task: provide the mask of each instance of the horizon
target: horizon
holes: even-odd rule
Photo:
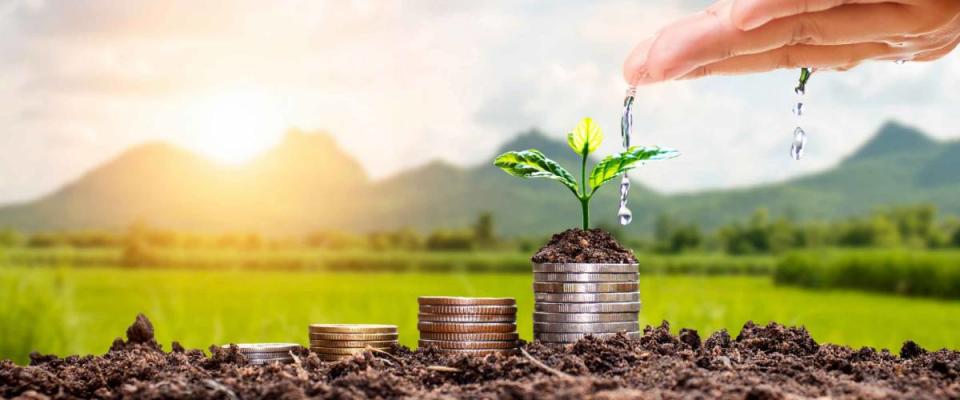
[[[594,116],[608,137],[603,153],[615,152],[620,106],[625,88],[619,67],[634,42],[665,22],[705,6],[706,0],[641,4],[618,0],[597,2],[446,4],[365,3],[321,4],[281,1],[267,11],[255,3],[233,3],[209,14],[197,15],[194,2],[145,2],[132,6],[97,0],[80,5],[29,1],[0,4],[0,49],[11,56],[0,63],[0,95],[3,155],[0,159],[0,204],[26,201],[48,193],[139,142],[166,140],[225,162],[240,163],[279,141],[286,126],[329,131],[373,178],[387,177],[437,158],[458,166],[474,166],[521,128],[537,126],[552,137],[567,132],[583,116]],[[960,100],[960,52],[933,63],[867,63],[845,73],[817,72],[811,80],[804,126],[810,137],[805,159],[795,162],[786,155],[794,122],[790,110],[797,71],[668,83],[642,88],[636,104],[636,143],[681,149],[684,156],[668,164],[650,166],[634,178],[662,193],[685,193],[779,182],[832,167],[858,147],[885,121],[894,118],[940,139],[960,137],[960,115],[951,111]],[[408,38],[398,47],[395,37]]]
[[[177,150],[188,153],[224,170],[240,172],[253,165],[263,157],[281,148],[293,135],[316,136],[324,136],[330,138],[336,145],[336,150],[343,153],[358,163],[371,184],[387,181],[395,177],[437,162],[461,169],[470,169],[481,168],[488,165],[493,168],[491,160],[496,156],[497,149],[491,153],[489,159],[475,164],[459,165],[440,158],[425,159],[422,163],[398,170],[384,176],[375,176],[370,173],[368,168],[358,156],[343,148],[336,134],[323,130],[306,130],[296,127],[289,127],[283,131],[279,141],[261,150],[251,154],[244,160],[224,160],[169,140],[157,139],[137,143],[125,148],[88,170],[80,171],[78,175],[67,180],[64,184],[33,198],[18,201],[0,202],[0,207],[26,204],[42,199],[55,193],[102,167],[136,151],[153,146],[169,146]],[[840,165],[847,158],[843,158],[822,169],[777,180],[720,188],[693,189],[688,191],[662,192],[656,188],[647,186],[646,189],[668,196],[680,196],[743,189],[748,189],[783,183],[828,171]],[[869,144],[887,127],[892,125],[909,129],[936,143],[945,144],[957,140],[956,138],[942,139],[934,137],[912,125],[896,120],[886,120],[877,130],[868,135],[868,140],[856,148],[848,156],[852,155]],[[537,127],[533,127],[517,131],[513,136],[507,137],[498,145],[497,150],[523,136],[537,134],[556,144],[564,145],[563,137],[553,137]]]

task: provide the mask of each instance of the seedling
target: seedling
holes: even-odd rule
[[[673,150],[656,147],[650,148],[639,146],[633,146],[620,154],[608,156],[595,165],[587,181],[586,172],[588,156],[599,147],[603,139],[603,134],[599,126],[590,118],[584,118],[567,137],[567,142],[571,149],[581,157],[581,171],[579,184],[568,171],[536,149],[506,152],[495,159],[494,165],[511,175],[523,178],[545,178],[558,181],[570,190],[580,202],[582,210],[582,223],[585,230],[589,228],[589,201],[601,186],[621,174],[636,167],[638,162],[646,160],[660,160],[676,157],[679,153]]]

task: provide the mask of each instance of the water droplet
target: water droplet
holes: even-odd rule
[[[803,112],[803,108],[804,104],[801,102],[797,102],[793,109],[792,110],[793,114],[799,117],[802,116]]]
[[[632,220],[632,212],[624,205],[619,208],[618,215],[619,221],[621,225],[628,225]]]
[[[625,151],[630,148],[630,139],[633,123],[632,107],[635,99],[636,87],[630,87],[626,92],[623,107],[623,112],[621,120],[621,133],[622,143]],[[630,223],[632,219],[632,215],[627,207],[628,194],[630,186],[630,182],[626,173],[623,173],[620,188],[620,209],[618,213],[619,220],[622,225],[626,225]]]
[[[795,160],[799,160],[802,158],[805,145],[806,141],[806,134],[804,130],[800,127],[796,127],[794,131],[793,137],[793,141],[790,149],[790,153],[791,157]]]
[[[799,87],[795,87],[795,92],[797,95],[801,95],[801,96],[805,94],[805,88],[798,86]]]

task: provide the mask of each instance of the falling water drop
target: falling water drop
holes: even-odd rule
[[[628,150],[630,146],[630,138],[633,123],[632,108],[635,99],[636,87],[630,87],[626,92],[623,108],[623,112],[621,120],[621,134],[624,150]],[[618,216],[621,225],[628,225],[632,220],[632,214],[627,206],[627,202],[630,185],[630,181],[625,171],[622,175],[620,190],[620,198]]]
[[[792,110],[793,114],[798,117],[801,117],[803,113],[803,103],[798,101]]]
[[[618,214],[619,221],[621,225],[628,225],[632,220],[632,213],[626,206],[622,206],[619,211]]]
[[[804,149],[806,142],[806,132],[799,126],[795,128],[793,135],[793,141],[791,145],[790,152],[791,157],[795,160],[800,160],[803,154]]]
[[[810,77],[814,70],[810,68],[802,68],[798,83],[794,90],[798,98],[792,111],[797,118],[797,125],[793,134],[793,138],[790,149],[790,155],[795,160],[799,160],[802,158],[804,149],[806,142],[806,133],[800,126],[799,121],[803,114],[804,103],[800,100],[805,93],[805,87]]]

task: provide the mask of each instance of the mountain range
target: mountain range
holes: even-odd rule
[[[297,234],[318,230],[368,231],[411,227],[419,230],[466,227],[482,212],[491,211],[502,234],[547,234],[579,223],[579,204],[558,183],[542,180],[523,181],[506,175],[490,164],[465,168],[437,161],[379,180],[370,179],[357,161],[340,149],[330,134],[290,131],[280,145],[241,167],[226,167],[167,143],[148,143],[134,147],[52,193],[33,201],[0,207],[0,226],[26,231],[97,229],[120,230],[137,221],[173,229],[201,231],[253,231],[271,234]],[[915,129],[889,121],[864,146],[830,170],[777,183],[744,188],[664,195],[636,183],[631,187],[631,208],[634,212],[633,231],[649,231],[657,215],[668,214],[709,228],[748,217],[756,208],[766,207],[772,215],[786,215],[800,220],[835,218],[865,213],[877,207],[898,204],[931,203],[948,214],[960,214],[960,142],[939,142]],[[578,162],[564,143],[533,130],[517,135],[489,159],[503,151],[536,148],[572,169]],[[592,202],[594,221],[612,226],[615,222],[610,208],[616,203],[617,184],[607,184]]]

